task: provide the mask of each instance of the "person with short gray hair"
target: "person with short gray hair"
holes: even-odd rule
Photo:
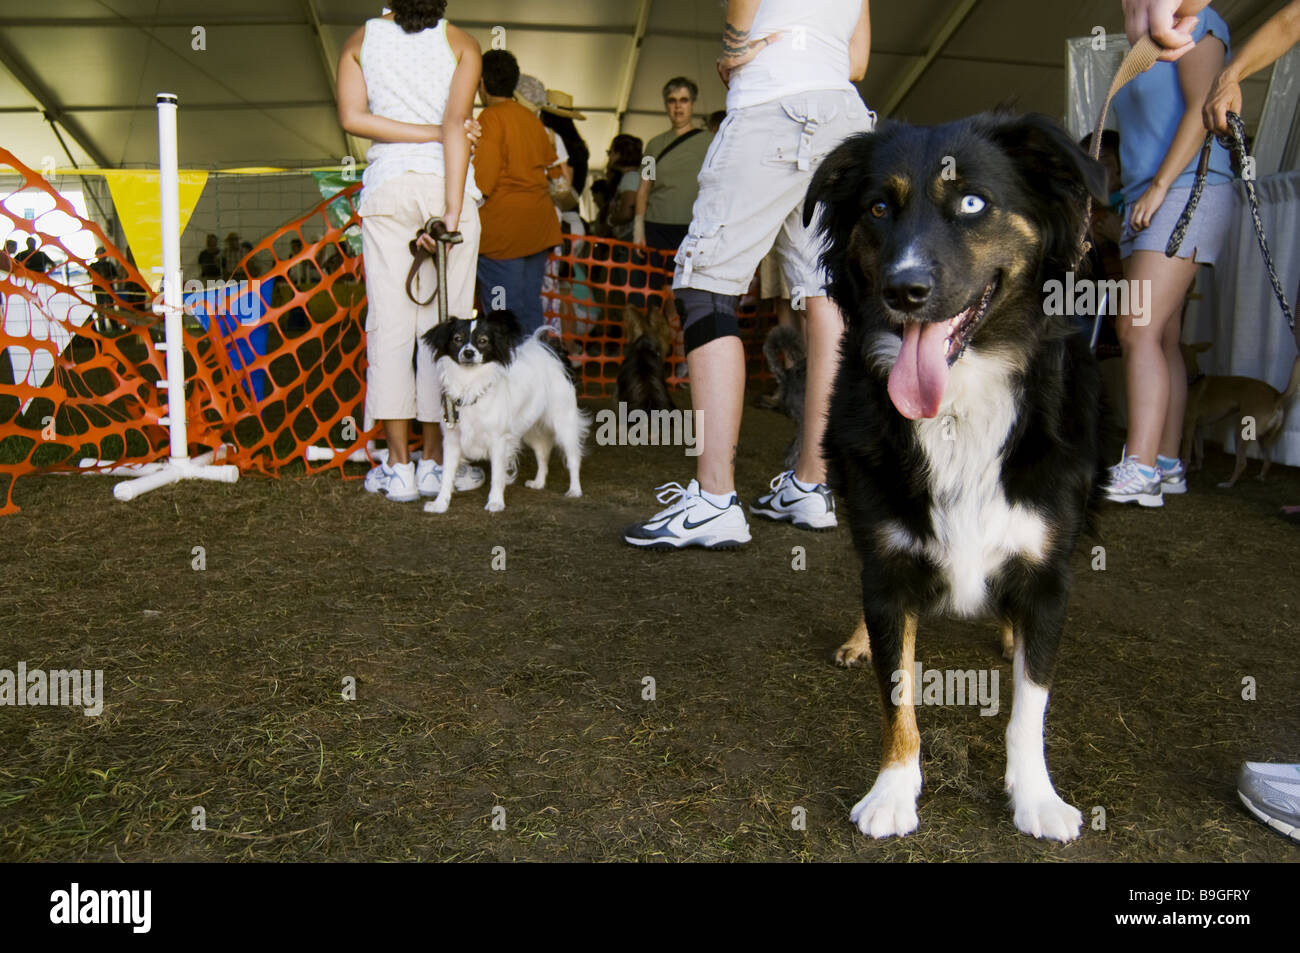
[[[663,90],[664,104],[671,128],[650,140],[644,153],[654,161],[642,165],[641,180],[636,197],[633,242],[651,248],[651,263],[655,268],[668,269],[680,245],[687,235],[698,190],[698,176],[713,136],[694,123],[694,107],[698,94],[698,86],[690,79],[679,76],[668,81]],[[664,283],[663,275],[652,273],[649,280],[652,291],[659,291]],[[672,296],[664,296],[663,308],[670,318],[674,310]]]

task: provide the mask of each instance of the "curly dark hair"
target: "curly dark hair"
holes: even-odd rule
[[[520,77],[520,68],[514,55],[506,50],[487,50],[482,57],[482,79],[488,94],[499,97],[509,97],[513,96]]]
[[[448,0],[389,0],[388,4],[394,15],[395,22],[407,33],[416,33],[437,26],[444,16]]]

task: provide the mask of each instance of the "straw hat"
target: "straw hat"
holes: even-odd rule
[[[545,103],[540,108],[544,111],[559,116],[579,120],[586,120],[585,115],[575,109],[573,97],[569,94],[558,90],[545,90]]]
[[[542,82],[536,77],[526,74],[521,74],[515,88],[514,97],[517,102],[536,113],[547,104],[547,92]]]

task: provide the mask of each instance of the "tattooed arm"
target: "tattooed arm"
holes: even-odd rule
[[[732,72],[750,61],[770,43],[775,41],[781,34],[776,33],[754,39],[750,38],[750,30],[757,13],[761,0],[728,0],[722,54],[717,63],[717,70],[724,84],[728,86]]]

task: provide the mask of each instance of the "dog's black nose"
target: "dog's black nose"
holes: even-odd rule
[[[933,275],[928,269],[917,267],[892,268],[886,273],[883,295],[886,302],[892,309],[908,312],[919,310],[927,301],[933,289]]]

